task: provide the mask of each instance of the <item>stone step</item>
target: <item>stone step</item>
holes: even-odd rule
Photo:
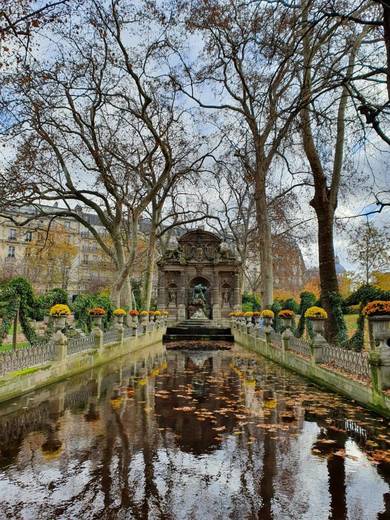
[[[197,334],[193,333],[185,334],[167,334],[169,333],[163,335],[163,343],[178,341],[219,341],[219,342],[223,341],[231,343],[235,342],[234,341],[234,336],[230,334],[225,334],[221,335],[221,334],[216,335],[212,334],[203,334],[201,333]]]
[[[223,327],[219,327],[211,320],[196,320],[189,319],[179,323],[176,326],[168,327],[166,333],[163,337],[163,343],[182,341],[204,341],[235,342],[230,328]]]
[[[231,334],[231,328],[202,327],[197,327],[178,326],[174,327],[168,327],[166,333],[169,334],[198,334],[205,335],[209,334],[214,335],[222,335]]]

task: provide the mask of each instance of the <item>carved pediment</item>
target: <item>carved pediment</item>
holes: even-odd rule
[[[183,248],[185,244],[197,245],[198,244],[215,244],[217,247],[222,241],[218,236],[210,232],[200,229],[192,230],[186,233],[178,240],[179,244],[183,246]]]
[[[234,253],[226,243],[218,236],[208,231],[201,229],[186,232],[178,241],[178,246],[176,249],[167,251],[163,257],[158,261],[158,265],[178,264],[182,265],[223,264],[233,265],[237,264],[237,259]]]

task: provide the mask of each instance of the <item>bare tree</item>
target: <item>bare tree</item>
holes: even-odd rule
[[[367,221],[353,228],[350,234],[349,257],[350,261],[357,264],[363,274],[363,279],[366,284],[370,284],[373,271],[385,269],[388,270],[390,263],[390,254],[388,245],[390,241],[390,232],[389,227],[380,229],[367,219]]]
[[[390,134],[389,129],[390,119],[390,0],[376,0],[372,1],[354,0],[349,2],[325,1],[319,12],[319,16],[324,16],[332,21],[336,19],[348,24],[354,24],[361,28],[370,28],[371,38],[364,43],[369,51],[363,56],[358,69],[353,75],[339,75],[348,87],[350,94],[355,101],[356,109],[365,119],[365,123],[372,126],[377,135],[386,143],[390,145]]]
[[[254,187],[260,262],[262,271],[262,302],[266,307],[272,304],[273,292],[272,238],[267,199],[267,180],[274,160],[296,117],[299,92],[294,84],[297,69],[291,59],[299,37],[296,30],[297,14],[281,1],[266,5],[261,2],[242,2],[238,4],[231,0],[223,0],[211,3],[201,0],[194,4],[186,25],[193,31],[201,34],[204,39],[204,50],[199,63],[205,64],[197,69],[187,64],[184,66],[185,78],[172,74],[174,84],[201,107],[214,111],[223,111],[238,131],[242,129],[243,141],[237,145],[237,152],[251,176]],[[209,102],[210,90],[207,96],[203,93],[207,86],[213,93],[213,100]]]
[[[3,176],[2,183],[3,192],[13,204],[34,204],[38,214],[73,217],[90,231],[102,249],[114,262],[118,274],[112,289],[112,297],[118,304],[121,291],[125,303],[130,303],[129,280],[136,253],[139,218],[162,190],[168,190],[178,177],[194,170],[203,161],[198,158],[194,139],[187,148],[178,145],[177,137],[183,130],[183,120],[188,116],[179,102],[177,94],[160,76],[161,59],[168,47],[164,40],[141,41],[144,19],[134,8],[129,22],[127,10],[116,1],[105,8],[98,2],[90,2],[84,11],[79,12],[78,31],[63,31],[49,61],[19,67],[16,74],[9,73],[9,88],[3,97],[3,107],[8,116],[5,130],[6,136],[17,144],[17,153]],[[98,226],[85,217],[76,207],[79,202],[98,217]],[[62,201],[61,206],[53,211],[41,205],[42,201]],[[131,46],[128,41],[128,31],[138,32],[140,40]],[[37,216],[32,214],[22,225]]]
[[[303,107],[301,113],[301,127],[304,151],[311,167],[314,185],[314,195],[310,203],[316,213],[318,224],[319,269],[321,288],[321,300],[330,317],[327,323],[327,336],[330,341],[343,338],[343,324],[340,311],[337,311],[335,301],[339,292],[335,263],[334,242],[333,238],[335,213],[337,206],[344,165],[347,109],[349,94],[348,88],[345,84],[339,89],[332,89],[332,94],[320,96],[321,82],[323,91],[327,90],[331,76],[340,68],[345,69],[347,78],[353,74],[356,56],[361,44],[369,29],[365,28],[359,35],[344,30],[341,36],[337,30],[339,26],[337,20],[331,27],[327,24],[313,28],[308,21],[312,2],[306,2],[303,6],[303,57],[305,70],[302,83],[303,87]],[[333,42],[332,37],[335,41],[335,46],[338,50],[338,54],[329,54]],[[313,95],[312,87],[314,76],[317,87],[317,96]],[[316,139],[315,134],[321,135],[321,140]],[[329,118],[334,118],[330,125]],[[334,110],[330,108],[333,104]]]

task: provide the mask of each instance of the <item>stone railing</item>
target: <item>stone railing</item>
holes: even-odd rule
[[[123,343],[124,338],[128,338],[134,336],[141,336],[147,332],[152,332],[165,325],[165,321],[161,320],[161,323],[158,321],[148,323],[147,326],[140,326],[136,329],[115,326],[104,333],[99,327],[95,327],[89,335],[75,338],[67,338],[60,332],[56,332],[49,341],[43,341],[25,348],[21,348],[13,351],[0,353],[0,377],[9,373],[36,367],[58,360],[63,360],[70,356],[76,355],[89,350],[98,350],[109,344],[119,343]]]
[[[370,379],[370,369],[368,353],[366,352],[358,352],[333,346],[327,346],[323,348],[322,358],[322,362],[327,365],[344,371],[352,374],[364,379]]]
[[[70,355],[78,353],[95,347],[95,339],[93,335],[90,335],[77,338],[73,338],[68,341],[67,354]]]
[[[47,363],[54,359],[55,355],[56,347],[53,341],[50,341],[44,344],[40,343],[30,347],[22,348],[12,351],[0,354],[0,376],[2,376],[9,372],[12,372],[26,369]]]
[[[130,337],[136,335],[136,329],[131,328],[127,327],[124,330],[124,337]]]
[[[369,352],[357,352],[334,346],[328,344],[319,330],[315,331],[313,340],[309,343],[303,339],[294,337],[289,327],[281,334],[276,333],[270,326],[259,329],[250,323],[246,323],[241,320],[232,320],[232,330],[237,342],[269,358],[274,361],[332,389],[337,390],[357,401],[372,408],[385,415],[390,415],[390,368],[386,357],[389,347],[385,342],[389,340],[390,334],[387,330],[374,337],[376,341]]]
[[[120,340],[120,333],[119,331],[115,329],[111,329],[106,332],[103,333],[103,345],[116,342],[119,340]]]
[[[300,338],[297,338],[293,336],[291,336],[288,341],[288,348],[293,351],[300,355],[301,355],[305,356],[309,358],[311,355],[311,349],[310,344]]]

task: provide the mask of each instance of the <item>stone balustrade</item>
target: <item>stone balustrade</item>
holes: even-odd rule
[[[144,347],[155,344],[161,340],[165,330],[166,319],[149,322],[146,326],[136,329],[123,327],[123,325],[117,323],[113,328],[104,332],[97,324],[93,328],[91,334],[84,336],[68,338],[59,329],[55,332],[49,341],[32,346],[15,350],[10,352],[0,353],[0,401],[5,400],[44,385],[83,371]]]
[[[239,319],[232,319],[232,329],[236,342],[257,352],[284,366],[297,372],[329,388],[340,392],[368,407],[374,409],[383,415],[390,416],[390,396],[386,391],[390,386],[390,373],[386,364],[382,359],[384,349],[383,340],[369,352],[358,352],[339,347],[329,345],[318,330],[310,343],[301,338],[295,338],[289,328],[281,334],[276,333],[273,329],[248,327],[248,324]]]

